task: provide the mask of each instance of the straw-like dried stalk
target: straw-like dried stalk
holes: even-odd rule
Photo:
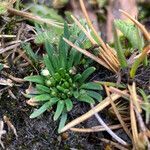
[[[95,114],[95,112],[98,112],[102,110],[110,104],[110,97],[106,97],[106,98],[92,109],[86,113],[79,117],[75,119],[69,123],[63,128],[62,127],[61,132],[63,132],[69,129],[82,122],[86,120]],[[120,98],[121,96],[117,94],[112,94],[111,97],[113,101],[114,101]],[[125,93],[127,92],[125,91],[124,91]],[[94,112],[93,110],[94,108]]]

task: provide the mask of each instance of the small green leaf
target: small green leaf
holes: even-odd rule
[[[51,99],[51,96],[48,94],[40,94],[42,95],[38,95],[32,98],[36,101],[46,101]]]
[[[46,66],[46,67],[52,76],[54,73],[55,72],[51,62],[49,59],[48,55],[44,55],[43,60],[44,58],[44,62]]]
[[[52,98],[51,97],[50,101],[52,104],[52,105],[59,101],[60,99],[56,97]]]
[[[81,94],[77,91],[75,91],[74,93],[73,91],[73,96],[77,99],[80,95]]]
[[[66,99],[65,102],[67,110],[68,111],[72,110],[73,106],[73,104],[71,100],[70,99]]]
[[[34,82],[40,84],[44,84],[44,78],[42,76],[38,75],[33,75],[35,76],[28,76],[23,79],[30,82]]]
[[[78,75],[75,75],[73,79],[75,80],[73,81],[79,81],[77,80],[81,79],[82,75],[81,77],[81,74],[76,74]]]
[[[87,83],[82,85],[81,88],[84,89],[97,90],[102,90],[102,86],[97,83],[93,82],[89,82]]]
[[[35,118],[42,114],[43,113],[48,109],[51,107],[51,102],[49,101],[47,102],[40,107],[40,108],[33,112],[30,116],[30,118]]]
[[[42,91],[48,93],[50,92],[50,89],[48,87],[38,84],[37,83],[36,88],[38,91]]]
[[[63,39],[63,37],[67,39],[69,39],[69,35],[70,36],[68,24],[65,22],[64,25],[64,34],[60,39],[59,46],[58,50],[59,48],[59,59],[61,60],[59,60],[61,67],[65,69],[67,65],[67,61],[68,51],[69,46],[70,47]]]
[[[61,101],[58,101],[56,110],[54,116],[54,121],[57,120],[63,111],[64,107],[64,101],[60,100]]]
[[[100,102],[101,100],[102,102],[102,98],[101,94],[98,93],[94,91],[86,90],[87,94],[91,97],[95,99]]]
[[[67,118],[67,113],[62,113],[59,125],[58,130],[58,132],[59,134],[61,130],[65,125]]]
[[[56,49],[51,45],[53,44],[49,43],[49,41],[46,41],[45,44],[45,48],[48,54],[49,59],[52,65],[55,70],[59,69],[59,61],[60,61],[57,54],[56,53]]]
[[[95,71],[95,67],[90,67],[86,69],[81,75],[82,76],[80,80],[78,81],[81,83],[82,83]]]
[[[95,104],[95,103],[94,99],[86,94],[82,94],[84,95],[80,95],[78,98],[79,101],[85,102],[91,104]]]

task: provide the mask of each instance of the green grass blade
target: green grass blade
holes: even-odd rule
[[[124,52],[121,45],[117,32],[116,28],[115,27],[114,25],[114,36],[115,48],[117,52],[117,54],[121,67],[122,68],[126,68],[128,66],[127,63],[124,53]]]
[[[44,55],[44,57],[43,55],[44,63],[46,66],[46,67],[52,76],[55,72],[54,69],[50,60],[49,59],[48,55]]]
[[[71,46],[67,45],[67,44],[63,39],[63,37],[67,39],[69,39],[70,33],[69,32],[69,28],[67,24],[68,23],[64,23],[64,34],[63,35],[60,39],[59,46],[58,51],[59,49],[59,57],[60,67],[61,67],[65,69],[67,65],[67,60],[68,52],[68,48]]]
[[[45,49],[48,55],[50,61],[54,69],[54,70],[58,70],[60,68],[59,65],[59,61],[60,61],[58,57],[58,55],[55,49],[52,45],[53,44],[50,44],[47,40],[45,43]]]

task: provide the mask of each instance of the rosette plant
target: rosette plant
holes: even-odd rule
[[[27,76],[25,79],[26,81],[35,82],[36,93],[31,95],[30,101],[41,106],[31,114],[30,118],[34,118],[40,115],[51,108],[54,104],[55,105],[54,109],[56,109],[54,115],[54,120],[60,119],[59,130],[64,126],[67,119],[67,112],[71,111],[73,107],[73,101],[77,100],[78,101],[86,102],[88,104],[94,104],[96,100],[101,101],[101,96],[99,92],[102,88],[99,84],[92,82],[86,82],[89,76],[95,71],[95,67],[89,67],[85,69],[82,73],[77,73],[77,67],[80,63],[81,57],[82,59],[82,54],[77,51],[65,43],[63,37],[70,40],[74,42],[74,44],[82,46],[85,40],[85,36],[83,32],[78,32],[78,38],[76,39],[71,35],[67,24],[64,25],[64,33],[60,40],[58,47],[54,46],[48,42],[45,43],[45,47],[47,54],[43,55],[43,60],[45,67],[41,72],[40,75]]]

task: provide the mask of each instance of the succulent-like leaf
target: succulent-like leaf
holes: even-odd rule
[[[61,101],[58,101],[56,110],[54,116],[54,120],[57,120],[59,118],[63,111],[64,107],[64,101],[60,100]]]
[[[79,73],[75,75],[73,79],[75,80],[73,81],[79,81],[77,80],[81,79],[82,75],[81,77],[81,73],[80,75]]]
[[[48,94],[41,94],[39,95],[38,95],[32,98],[34,99],[34,100],[38,102],[41,101],[46,101],[51,99],[51,96]]]
[[[42,91],[48,93],[50,92],[50,89],[48,87],[38,84],[37,83],[36,88],[38,91]]]
[[[95,67],[90,67],[86,69],[81,75],[82,76],[80,80],[79,79],[80,83],[82,83],[95,71]]]
[[[60,120],[58,131],[58,134],[61,130],[65,125],[67,118],[67,113],[62,113]]]
[[[88,83],[82,85],[81,88],[84,89],[97,90],[102,90],[102,86],[97,83],[92,82],[88,82]]]
[[[73,106],[73,104],[71,100],[70,99],[66,99],[65,102],[67,111],[68,111],[72,110]]]
[[[51,107],[51,102],[49,101],[47,102],[40,107],[40,108],[33,112],[30,116],[30,118],[35,118],[42,114],[43,113],[48,109]]]
[[[80,96],[80,93],[77,91],[75,91],[74,90],[73,95],[76,99]]]
[[[102,99],[101,93],[100,95],[99,93],[94,91],[86,90],[87,94],[88,95],[93,98],[100,102]]]
[[[28,76],[23,79],[30,82],[34,82],[40,84],[44,84],[44,78],[42,76],[38,75],[33,75],[35,76]]]
[[[80,101],[85,102],[91,104],[95,104],[95,103],[94,99],[86,94],[83,94],[79,96],[78,99]]]

